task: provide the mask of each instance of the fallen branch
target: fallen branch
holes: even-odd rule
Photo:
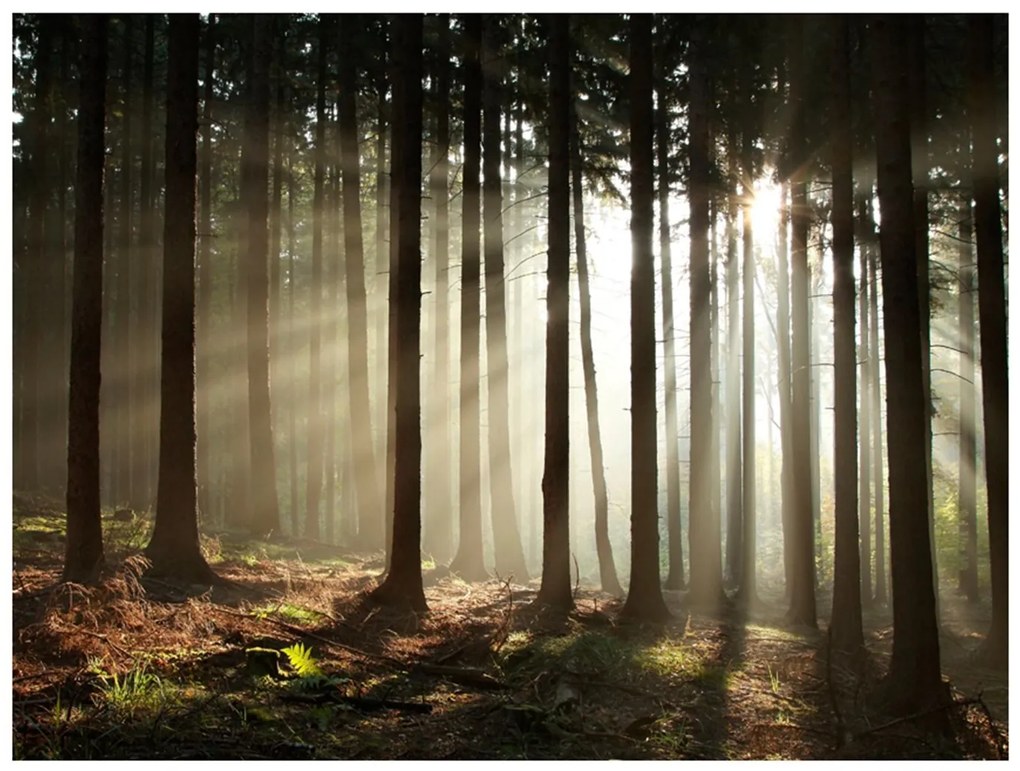
[[[459,667],[422,662],[411,666],[411,672],[419,672],[443,677],[460,684],[490,690],[496,690],[508,688],[506,684],[480,669],[468,667]]]
[[[862,732],[855,734],[854,739],[859,739],[864,736],[888,729],[894,726],[920,719],[945,711],[959,707],[981,703],[980,699],[968,698],[970,699],[953,700],[946,703],[930,709],[895,719],[866,730]]]

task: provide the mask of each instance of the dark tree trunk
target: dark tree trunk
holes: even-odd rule
[[[340,111],[340,134],[343,189],[346,291],[348,322],[348,342],[349,400],[352,442],[354,453],[354,482],[356,489],[358,513],[358,542],[364,548],[377,549],[381,546],[383,521],[372,433],[369,384],[367,306],[362,234],[362,217],[360,197],[360,165],[356,100],[356,76],[355,57],[349,54],[341,56]],[[346,16],[341,19],[341,47],[343,51],[353,52],[357,35],[358,17]]]
[[[996,98],[993,62],[993,33],[995,23],[1002,23],[1002,19],[984,15],[969,17],[970,66],[970,100],[968,108],[973,146],[972,171],[974,198],[974,227],[977,248],[978,298],[985,437],[985,464],[991,569],[992,615],[991,626],[981,653],[986,664],[1005,669],[1008,665],[1008,579],[1009,415],[1006,305],[996,137]]]
[[[496,17],[489,16],[484,23],[483,66],[483,197],[487,374],[490,501],[496,574],[503,577],[513,576],[518,583],[527,583],[528,575],[520,539],[512,477],[510,449],[507,341],[504,263],[503,248],[500,109],[502,94],[503,68],[499,46],[500,28]]]
[[[977,565],[976,462],[975,338],[974,329],[974,263],[972,243],[972,219],[969,189],[961,198],[959,206],[959,244],[958,249],[960,366],[959,453],[958,506],[960,534],[959,540],[960,566],[958,588],[972,605],[979,600],[979,591]]]
[[[690,552],[690,590],[687,601],[694,605],[716,606],[723,598],[720,519],[718,510],[712,506],[711,475],[718,465],[699,450],[712,446],[713,403],[711,389],[711,353],[709,299],[711,289],[708,248],[710,179],[709,91],[708,46],[704,30],[695,27],[692,31],[689,72],[691,91],[689,142],[690,164],[690,313],[691,431],[689,534]]]
[[[466,50],[464,68],[464,162],[463,171],[461,301],[460,415],[459,536],[458,550],[450,568],[469,581],[482,580],[486,575],[483,561],[481,515],[479,390],[480,221],[481,73],[479,51],[481,35],[481,18],[475,14],[464,17],[464,44]]]
[[[395,497],[396,431],[396,407],[398,384],[395,376],[400,344],[396,324],[399,263],[400,193],[396,186],[393,169],[403,168],[400,154],[404,148],[402,132],[404,127],[393,113],[390,129],[390,143],[391,147],[389,205],[390,211],[389,228],[389,267],[388,271],[387,342],[385,436],[385,468],[384,473],[386,566],[390,566]],[[400,58],[399,43],[395,30],[390,40],[391,57],[388,67],[391,81],[395,84],[401,76],[397,63]],[[397,102],[396,88],[394,84],[393,105]]]
[[[310,316],[310,357],[309,394],[307,406],[307,434],[308,448],[304,537],[318,539],[323,469],[323,444],[321,404],[321,341],[320,322],[322,314],[323,265],[323,238],[324,180],[326,156],[325,128],[327,119],[325,112],[326,46],[329,24],[323,15],[319,20],[318,37],[316,112],[315,128],[312,257]]]
[[[435,404],[432,413],[430,437],[432,445],[429,455],[431,466],[429,473],[427,519],[424,533],[426,550],[433,555],[437,563],[449,561],[453,539],[453,524],[451,510],[451,489],[450,460],[453,450],[450,437],[450,409],[449,386],[450,379],[449,286],[449,152],[450,49],[448,14],[438,14],[437,58],[435,75],[436,141],[434,158],[431,165],[430,188],[434,210],[435,312],[434,373],[433,389]]]
[[[790,42],[790,99],[794,116],[790,134],[789,161],[792,211],[791,246],[792,384],[792,434],[793,468],[792,483],[794,502],[792,514],[793,582],[787,619],[793,623],[816,627],[815,568],[813,529],[810,437],[811,431],[810,378],[810,334],[808,314],[808,297],[809,271],[807,257],[807,238],[810,218],[806,193],[806,169],[802,163],[805,153],[806,71],[804,60],[803,18],[796,18],[793,23],[793,32]]]
[[[832,203],[833,253],[834,365],[835,543],[833,604],[830,627],[832,645],[837,651],[854,652],[863,646],[861,606],[860,562],[857,511],[857,439],[853,243],[854,202],[853,195],[848,22],[844,16],[832,20],[832,81],[831,102],[833,199]]]
[[[927,133],[926,75],[925,60],[925,16],[917,14],[910,16],[907,25],[908,78],[910,99],[910,138],[912,167],[914,224],[920,322],[921,360],[925,416],[924,449],[929,539],[931,554],[937,618],[939,603],[939,587],[935,525],[933,483],[932,428],[933,405],[931,396],[930,325],[929,229],[928,198],[930,160]]]
[[[153,122],[155,51],[155,16],[145,15],[145,31],[141,135],[142,139],[139,188],[140,208],[137,269],[137,293],[139,298],[137,318],[139,337],[144,341],[139,350],[140,365],[134,374],[137,390],[143,405],[153,405],[158,397],[159,355],[156,343],[158,337],[155,296],[160,256],[157,251],[156,217]],[[134,509],[152,509],[156,493],[158,418],[153,409],[143,409],[137,419],[141,433],[141,447],[135,462],[140,469],[136,500],[131,504]],[[200,476],[199,500],[200,512],[204,511]],[[200,461],[206,454],[200,444],[198,454]],[[202,226],[203,246],[206,240],[206,227]]]
[[[248,289],[246,325],[251,478],[250,521],[252,531],[263,536],[279,530],[279,512],[277,495],[275,454],[272,429],[269,372],[268,186],[269,176],[269,65],[271,56],[270,19],[264,15],[253,15],[252,22],[251,65],[242,164],[247,166],[248,185],[246,206],[248,217],[246,248]]]
[[[664,586],[671,590],[683,589],[686,583],[684,568],[681,520],[679,438],[676,375],[675,331],[673,307],[673,283],[669,207],[669,117],[666,105],[666,75],[660,74],[658,82],[658,100],[656,136],[658,173],[659,237],[661,264],[662,322],[664,363],[664,396],[667,499],[666,514],[668,545],[668,571]]]
[[[588,441],[593,483],[595,536],[601,587],[604,592],[620,597],[624,594],[617,575],[608,526],[608,494],[598,404],[598,398],[591,329],[592,316],[590,286],[584,225],[583,194],[582,153],[576,105],[572,102],[571,119],[573,123],[571,133],[571,178],[579,292],[580,320],[580,340],[585,394]]]
[[[272,77],[275,87],[274,105],[272,114],[274,142],[273,147],[271,201],[269,215],[269,344],[270,363],[269,380],[273,392],[285,399],[285,391],[282,387],[286,368],[283,364],[289,351],[283,346],[282,279],[282,204],[284,169],[283,164],[283,145],[293,141],[288,128],[290,106],[285,102],[286,66],[286,21],[275,20],[273,27],[274,36]],[[282,410],[275,410],[274,415],[274,436],[282,436]],[[282,529],[282,522],[277,525]]]
[[[869,254],[872,245],[865,239],[870,230],[870,223],[865,219],[871,215],[868,203],[872,194],[872,185],[870,179],[866,182],[858,180],[857,219],[858,226],[857,237],[859,248],[861,272],[859,302],[860,327],[861,331],[858,357],[860,361],[859,396],[860,411],[859,432],[859,524],[860,530],[859,567],[861,575],[860,599],[863,607],[869,606],[872,600],[871,551],[871,429],[871,369],[874,364],[870,358],[869,329]]]
[[[389,471],[386,441],[387,433],[387,410],[386,389],[382,387],[387,381],[388,346],[387,333],[389,307],[388,296],[389,266],[390,262],[388,236],[389,194],[386,149],[387,123],[387,95],[389,88],[386,64],[388,56],[385,43],[387,21],[381,21],[383,31],[378,53],[380,74],[377,81],[376,127],[375,206],[375,273],[372,283],[374,315],[374,369],[376,373],[375,419],[374,424],[379,435],[374,441],[378,456],[386,462],[381,464],[382,473],[377,482],[386,511],[380,513],[381,517],[389,518],[389,491],[385,476]]]
[[[879,17],[872,24],[874,84],[873,88],[879,200],[882,214],[881,247],[889,451],[890,532],[893,602],[893,648],[888,677],[887,706],[904,714],[923,711],[942,699],[938,636],[928,534],[925,460],[916,448],[924,446],[925,418],[915,246],[908,113],[909,97],[901,42],[907,29],[899,17]]]
[[[740,320],[739,285],[739,258],[737,232],[738,204],[737,182],[739,173],[736,157],[736,134],[735,129],[728,135],[729,157],[729,178],[727,190],[725,277],[726,301],[725,420],[725,459],[726,516],[725,568],[724,575],[730,585],[740,584],[740,569],[742,506],[741,403],[739,383],[740,359],[739,326]]]
[[[393,373],[397,384],[396,411],[395,503],[390,566],[386,579],[372,594],[381,603],[405,605],[418,612],[428,611],[423,590],[420,550],[421,520],[421,458],[420,359],[421,263],[420,253],[422,97],[422,15],[409,14],[398,17],[395,27],[396,80],[394,86],[394,125],[402,126],[400,137],[403,143],[399,153],[394,152],[391,179],[399,197],[398,274],[396,293],[397,370]]]
[[[881,605],[887,603],[887,578],[885,552],[885,497],[883,451],[881,370],[882,354],[879,341],[878,307],[879,285],[877,247],[873,224],[873,208],[870,204],[867,217],[869,241],[872,246],[868,251],[870,278],[870,372],[872,380],[870,388],[873,447],[872,452],[873,473],[875,489],[874,531],[875,547],[875,589],[874,602]]]
[[[778,255],[777,280],[777,310],[778,386],[780,413],[781,457],[781,515],[783,535],[785,592],[788,599],[791,595],[794,579],[794,506],[792,437],[793,433],[789,302],[788,235],[790,215],[788,203],[789,199],[788,184],[782,186]]]
[[[541,586],[537,601],[565,610],[574,607],[570,577],[569,528],[569,286],[570,238],[569,183],[570,161],[569,151],[570,93],[570,16],[559,14],[550,18],[549,57],[550,78],[549,95],[549,230],[546,351],[544,476],[542,481],[543,503],[543,552]]]
[[[156,521],[146,553],[154,572],[200,583],[217,580],[200,551],[197,500],[195,409],[195,283],[196,134],[198,127],[198,71],[199,15],[171,15],[169,23],[166,146],[166,209],[164,232],[159,466]]]
[[[288,216],[287,220],[288,244],[288,348],[292,356],[298,357],[302,342],[297,332],[295,318],[296,277],[295,268],[295,220],[294,213],[296,188],[293,167],[293,146],[288,154]],[[300,532],[299,521],[299,500],[297,410],[299,380],[292,368],[287,378],[289,402],[288,417],[290,500],[290,533],[295,536]]]
[[[657,496],[656,429],[653,230],[654,220],[653,116],[652,107],[653,73],[652,48],[652,17],[648,14],[633,14],[630,20],[630,70],[629,79],[630,105],[631,221],[633,260],[631,278],[631,571],[627,597],[622,613],[631,618],[646,620],[662,620],[670,616],[660,590]],[[702,233],[703,257],[707,268],[707,200]]]
[[[100,510],[99,419],[101,332],[102,317],[105,88],[107,61],[107,17],[97,14],[82,17],[82,30],[78,119],[78,155],[75,188],[75,225],[70,365],[67,488],[67,530],[63,580],[84,583],[95,581],[104,563]]]
[[[211,369],[212,349],[211,307],[212,299],[212,138],[213,78],[215,69],[216,31],[216,17],[211,13],[207,22],[205,39],[206,53],[203,104],[202,134],[203,138],[200,165],[200,212],[198,264],[197,343],[196,383],[197,393],[197,454],[198,506],[200,514],[207,517],[211,514],[212,467],[211,462],[211,396],[213,381]]]

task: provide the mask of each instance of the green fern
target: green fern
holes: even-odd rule
[[[288,662],[298,675],[303,678],[313,678],[322,677],[324,674],[314,657],[311,648],[307,648],[301,643],[296,643],[281,650],[287,656]]]

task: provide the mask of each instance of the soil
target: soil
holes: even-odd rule
[[[889,655],[892,634],[888,608],[866,612],[866,652],[852,660],[829,658],[824,632],[784,626],[782,597],[761,603],[749,614],[729,607],[710,614],[686,612],[683,592],[664,592],[673,617],[666,624],[640,625],[620,620],[621,601],[586,586],[575,589],[575,610],[565,616],[536,605],[537,581],[524,586],[496,579],[470,585],[438,568],[425,572],[428,613],[418,614],[377,605],[367,595],[379,582],[383,555],[350,553],[321,543],[277,540],[254,542],[226,534],[204,541],[205,551],[227,586],[196,586],[147,577],[138,542],[147,521],[120,522],[108,537],[108,569],[96,587],[59,583],[62,552],[59,511],[16,496],[13,587],[13,741],[15,758],[116,759],[664,759],[1007,758],[1008,688],[1006,674],[976,667],[971,656],[987,623],[987,608],[943,597],[942,665],[952,702],[917,715],[888,716],[873,701]]]

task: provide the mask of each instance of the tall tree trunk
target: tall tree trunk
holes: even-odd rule
[[[901,17],[879,17],[872,24],[874,82],[873,86],[879,200],[882,214],[881,241],[885,355],[887,379],[887,425],[889,444],[890,537],[893,601],[893,648],[888,677],[887,704],[895,711],[910,713],[922,711],[941,701],[944,695],[940,672],[939,645],[928,533],[924,457],[915,451],[924,443],[925,424],[913,209],[907,105],[909,97],[901,44],[906,31]]]
[[[291,356],[297,358],[300,352],[301,340],[298,335],[295,317],[296,279],[295,266],[295,220],[294,213],[296,188],[293,167],[293,145],[288,152],[288,171],[287,175],[288,203],[287,231],[288,235],[288,348]],[[287,380],[289,401],[288,418],[290,498],[290,535],[296,535],[300,532],[299,521],[298,439],[297,430],[297,410],[299,378],[292,367]]]
[[[805,152],[806,73],[804,62],[803,18],[795,18],[790,45],[790,100],[793,106],[793,121],[790,134],[790,156],[792,213],[791,243],[792,387],[792,433],[794,506],[792,516],[794,535],[793,583],[788,618],[793,623],[816,627],[815,574],[812,504],[810,443],[811,423],[810,392],[810,333],[808,315],[808,295],[809,273],[807,257],[807,238],[810,218],[806,192],[806,170],[802,163]]]
[[[662,320],[664,365],[664,397],[667,499],[666,514],[668,545],[668,571],[664,587],[671,590],[684,589],[685,583],[681,521],[679,438],[676,375],[675,331],[673,307],[673,287],[669,203],[669,117],[666,105],[666,78],[660,62],[656,135],[658,172],[659,238],[661,266]]]
[[[1008,583],[1009,417],[1006,306],[999,193],[996,130],[996,94],[994,76],[994,24],[1001,20],[986,15],[969,17],[970,70],[970,101],[968,106],[973,147],[972,170],[974,197],[974,228],[977,246],[978,298],[985,437],[985,464],[991,569],[992,611],[991,626],[981,652],[985,663],[1005,669],[1008,665]]]
[[[921,363],[925,416],[924,449],[929,540],[931,553],[937,619],[939,604],[939,585],[935,531],[935,516],[933,482],[931,369],[930,354],[930,293],[928,196],[930,160],[928,141],[925,53],[925,16],[910,15],[907,25],[908,76],[910,99],[910,143],[911,147],[916,260],[920,319]]]
[[[368,353],[367,303],[362,235],[362,217],[360,197],[360,164],[356,99],[356,74],[355,57],[345,54],[340,61],[340,135],[343,184],[344,228],[348,342],[349,402],[358,515],[358,542],[363,548],[377,549],[381,546],[383,522],[371,422]],[[346,16],[341,19],[341,49],[353,52],[359,29],[357,17]]]
[[[570,17],[561,14],[551,17],[549,37],[549,242],[547,302],[544,472],[542,484],[543,500],[543,553],[541,586],[537,601],[565,610],[574,607],[570,578],[569,505],[570,494],[569,409],[569,289],[570,236],[569,185],[570,161],[569,149],[570,95]]]
[[[858,356],[860,361],[859,394],[860,411],[859,430],[859,526],[860,530],[859,565],[861,576],[860,600],[863,607],[868,607],[872,602],[871,548],[871,431],[872,427],[871,410],[871,369],[874,365],[870,358],[869,331],[869,254],[871,246],[866,240],[870,224],[866,219],[870,214],[869,201],[872,195],[872,184],[870,180],[858,180],[857,212],[859,255],[861,273],[859,297],[860,337]]]
[[[849,32],[847,18],[839,17],[831,21],[832,47],[832,164],[833,196],[832,223],[833,233],[834,389],[835,543],[833,604],[830,626],[832,647],[837,650],[853,653],[863,645],[861,606],[860,562],[857,511],[857,465],[856,366],[855,339],[853,255],[854,203],[853,199]]]
[[[737,182],[739,175],[736,153],[736,132],[734,128],[727,138],[729,153],[729,174],[727,188],[725,285],[727,313],[726,324],[725,399],[725,432],[726,538],[724,575],[730,584],[740,584],[740,569],[742,506],[741,430],[740,361],[739,325],[740,321],[739,286],[739,257],[737,233],[738,203]]]
[[[216,14],[210,14],[207,24],[205,42],[206,47],[202,131],[203,138],[200,163],[200,212],[198,266],[197,338],[196,386],[197,390],[197,460],[198,508],[201,516],[211,515],[211,487],[212,483],[211,450],[211,435],[212,350],[211,306],[212,300],[212,115],[214,94],[213,79],[215,70],[216,30]]]
[[[435,77],[436,135],[435,154],[431,165],[430,188],[434,210],[435,309],[434,374],[433,394],[435,400],[429,434],[432,445],[430,453],[428,517],[424,533],[426,550],[432,554],[437,562],[446,562],[450,558],[453,536],[451,509],[450,472],[451,445],[450,436],[449,360],[450,355],[449,312],[449,147],[450,51],[448,14],[439,14],[437,18],[438,28]]]
[[[104,563],[100,509],[99,416],[103,263],[104,196],[103,183],[106,72],[107,66],[107,19],[104,14],[83,16],[78,117],[78,155],[75,188],[75,223],[72,322],[70,361],[67,491],[67,528],[63,580],[84,583],[95,581]]]
[[[711,505],[711,475],[716,466],[699,448],[711,447],[713,403],[711,391],[711,353],[709,303],[710,286],[708,237],[709,223],[709,112],[711,108],[709,98],[708,42],[704,30],[697,26],[692,31],[689,72],[691,89],[689,143],[690,161],[690,233],[691,247],[690,313],[691,431],[689,534],[690,550],[690,582],[689,603],[716,606],[723,598],[719,512]]]
[[[967,598],[968,603],[976,603],[979,598],[977,563],[976,464],[976,431],[974,309],[974,261],[972,243],[972,223],[970,191],[966,190],[959,203],[959,240],[958,244],[960,361],[959,454],[958,501],[960,566],[958,588]]]
[[[792,446],[793,426],[792,405],[789,300],[788,237],[790,214],[789,205],[789,185],[784,183],[781,192],[777,279],[777,342],[779,371],[777,381],[780,408],[781,478],[781,516],[783,536],[785,592],[788,599],[791,595],[794,579],[794,546],[795,542],[794,523],[793,453]]]
[[[139,191],[140,207],[137,271],[137,292],[139,299],[137,320],[139,337],[143,340],[139,354],[140,364],[135,373],[137,391],[145,408],[138,417],[141,428],[141,448],[136,461],[141,469],[138,496],[131,508],[151,509],[155,504],[157,467],[158,418],[152,408],[158,398],[159,355],[156,343],[158,336],[156,312],[157,303],[153,302],[159,271],[157,246],[154,158],[154,133],[152,127],[155,57],[155,16],[145,15],[145,36],[143,69],[142,140]],[[200,475],[199,504],[202,513],[202,480]],[[200,445],[198,452],[200,462],[204,454]],[[206,228],[203,224],[203,244],[206,240]]]
[[[195,280],[196,136],[198,128],[198,68],[199,18],[197,14],[170,15],[168,51],[166,150],[166,209],[164,232],[159,467],[156,522],[145,553],[157,573],[200,583],[217,580],[200,551],[197,502],[195,406]]]
[[[751,210],[753,198],[752,137],[746,128],[742,136],[743,204],[742,325],[743,360],[742,365],[742,498],[740,596],[744,604],[755,604],[757,591],[756,574],[756,469],[755,446],[756,439],[755,422],[755,371],[754,282],[755,278],[754,237]],[[746,109],[750,110],[749,97]]]
[[[527,583],[528,575],[520,539],[512,479],[509,432],[507,336],[506,329],[503,245],[500,132],[500,107],[502,95],[503,68],[499,46],[500,28],[494,16],[484,21],[483,66],[483,196],[487,374],[490,499],[496,574],[505,577],[513,576],[518,583]]]
[[[247,272],[248,288],[246,325],[251,478],[251,525],[253,532],[263,535],[279,530],[279,512],[277,495],[275,454],[272,428],[269,374],[268,187],[269,155],[269,105],[270,19],[264,15],[254,15],[252,19],[252,47],[243,162],[248,168],[247,212],[248,222],[246,246],[248,263]]]
[[[633,14],[630,20],[630,67],[629,82],[630,100],[631,230],[633,258],[631,280],[631,568],[627,598],[622,612],[625,616],[645,620],[661,620],[670,616],[660,590],[657,496],[656,429],[653,230],[654,222],[653,114],[652,107],[653,74],[652,47],[652,18],[650,14]],[[692,241],[697,237],[694,226],[696,206],[704,210],[700,245],[704,264],[707,268],[707,200],[692,204]],[[705,192],[692,187],[692,201]]]
[[[457,553],[449,568],[468,581],[481,580],[486,576],[483,560],[481,516],[479,386],[480,318],[480,222],[481,72],[479,51],[481,36],[481,18],[475,14],[463,18],[465,55],[464,72],[464,153],[462,209],[461,311],[460,406],[459,540]]]
[[[273,128],[272,184],[269,217],[269,342],[270,363],[269,380],[273,392],[285,399],[285,390],[282,386],[286,369],[282,364],[285,360],[286,349],[283,344],[282,281],[282,204],[284,169],[283,164],[283,145],[294,140],[290,136],[288,124],[290,108],[285,102],[286,66],[286,20],[275,19],[273,23],[274,40],[271,77],[275,87],[274,105],[272,114]],[[282,410],[275,410],[273,428],[275,437],[283,435],[282,420]]]
[[[598,398],[591,329],[591,295],[584,225],[582,153],[576,105],[572,103],[571,117],[571,179],[579,293],[580,319],[580,338],[586,407],[586,420],[590,460],[592,469],[596,550],[598,558],[601,589],[615,596],[623,596],[616,569],[608,528],[608,494],[598,407]]]
[[[875,589],[874,602],[881,605],[887,603],[887,569],[885,555],[885,494],[883,452],[881,367],[882,355],[879,340],[878,305],[879,283],[877,253],[873,225],[869,224],[871,246],[869,250],[870,294],[870,351],[869,360],[872,364],[870,371],[872,380],[870,388],[873,447],[872,451],[873,473],[875,489],[874,533],[875,545]],[[872,207],[869,202],[868,223],[873,223]]]
[[[325,113],[326,41],[328,33],[328,22],[324,16],[320,16],[318,31],[317,77],[314,167],[312,262],[310,316],[310,363],[307,432],[308,445],[306,499],[304,537],[318,539],[323,468],[323,445],[321,403],[321,332],[323,276],[323,227],[325,156],[326,152],[325,129],[327,117]]]
[[[399,197],[398,279],[396,289],[397,370],[391,374],[397,384],[396,411],[395,504],[390,566],[386,579],[372,594],[381,603],[405,605],[420,613],[428,610],[423,591],[420,550],[421,520],[421,441],[420,363],[421,260],[420,254],[422,98],[422,15],[409,14],[398,17],[394,34],[397,78],[394,85],[394,125],[402,126],[400,136],[404,146],[392,154],[391,179]]]
[[[375,447],[380,458],[385,462],[380,464],[380,476],[377,482],[385,509],[379,516],[388,519],[390,508],[389,488],[385,478],[390,470],[387,453],[387,434],[388,428],[386,390],[382,385],[387,382],[388,350],[387,330],[389,307],[389,267],[390,263],[388,238],[389,194],[386,147],[387,125],[387,96],[389,85],[386,62],[388,57],[385,43],[387,22],[381,19],[382,33],[379,48],[379,74],[377,82],[376,124],[375,211],[375,247],[374,262],[375,272],[372,283],[372,290],[374,314],[374,370],[376,374],[375,425],[379,435],[375,440]]]

